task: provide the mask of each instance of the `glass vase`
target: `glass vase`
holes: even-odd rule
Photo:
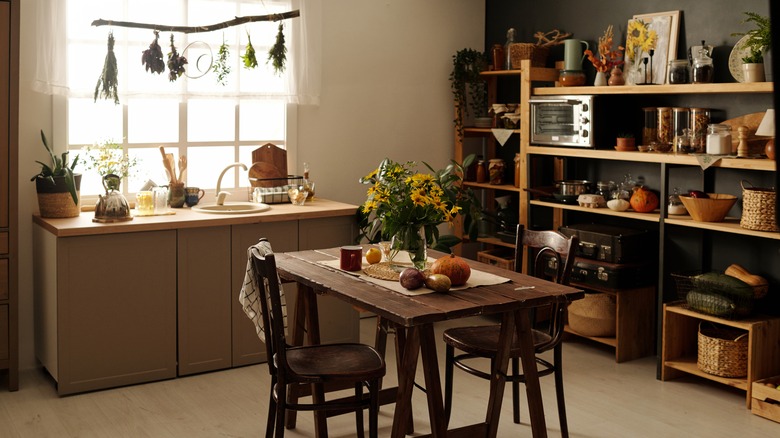
[[[407,251],[414,267],[419,270],[424,270],[426,266],[427,256],[427,246],[425,232],[425,227],[422,225],[410,225],[400,229],[397,234],[392,237],[391,243],[392,249],[396,251],[401,250]]]

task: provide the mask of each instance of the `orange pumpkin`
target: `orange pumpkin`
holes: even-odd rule
[[[471,270],[465,260],[451,253],[450,255],[440,258],[433,263],[431,267],[431,272],[434,274],[443,274],[449,278],[452,286],[459,286],[465,284],[470,276]]]
[[[632,208],[637,212],[644,213],[651,212],[659,207],[659,198],[655,193],[642,186],[635,189],[629,201]]]

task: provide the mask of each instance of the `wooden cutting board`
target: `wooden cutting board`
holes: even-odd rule
[[[252,158],[253,164],[259,162],[267,163],[273,165],[283,176],[287,176],[288,172],[287,167],[286,150],[270,143],[268,143],[255,150],[252,153]]]
[[[272,164],[261,161],[258,161],[253,164],[249,171],[250,184],[254,187],[273,187],[285,185],[287,180],[287,175],[284,174]]]

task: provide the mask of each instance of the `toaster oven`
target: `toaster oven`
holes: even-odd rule
[[[536,145],[567,146],[576,147],[593,148],[597,145],[593,132],[594,105],[595,95],[562,95],[560,96],[538,96],[529,100],[530,106],[530,143]]]

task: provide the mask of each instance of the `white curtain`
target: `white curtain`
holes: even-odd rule
[[[202,96],[286,99],[290,103],[318,106],[321,86],[321,5],[319,0],[268,0],[264,2],[243,2],[239,0],[147,0],[148,8],[141,7],[144,0],[36,0],[37,60],[32,86],[37,92],[75,97],[91,97],[106,54],[106,40],[109,31],[113,31],[115,39],[114,51],[119,68],[119,96],[122,101],[127,97]],[[234,45],[232,56],[234,62],[227,86],[215,86],[212,74],[194,80],[197,52],[193,48],[187,68],[191,78],[182,78],[173,83],[167,80],[167,71],[158,77],[144,72],[140,60],[142,51],[147,48],[152,36],[152,31],[107,26],[93,27],[90,21],[98,18],[170,25],[205,25],[229,20],[245,11],[251,11],[247,15],[261,15],[295,9],[301,10],[301,17],[284,21],[287,52],[286,73],[279,79],[266,62],[266,51],[257,49],[258,72],[247,73],[241,69],[239,55],[244,53],[245,35],[252,31],[254,47],[271,45],[268,31],[259,32],[257,27],[268,23],[255,23],[221,31],[199,34],[174,34],[180,53],[188,41],[207,40],[215,57],[223,35],[228,42]],[[216,5],[219,10],[224,9],[224,16],[210,15],[209,22],[187,23],[187,9],[221,2],[225,5]],[[169,34],[161,30],[159,41],[165,55],[169,50]],[[167,13],[159,13],[160,5],[165,5]],[[67,29],[74,22],[79,23],[75,29]],[[130,2],[136,11],[128,13]],[[264,10],[266,4],[277,9]],[[73,15],[83,14],[74,20]]]

